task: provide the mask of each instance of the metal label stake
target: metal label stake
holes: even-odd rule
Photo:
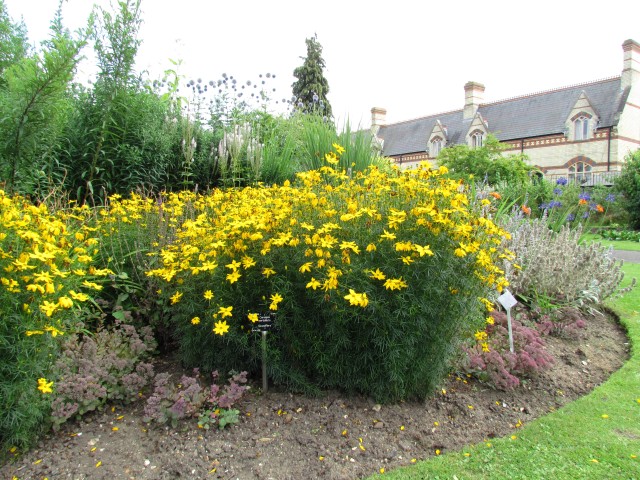
[[[507,313],[508,329],[509,336],[510,348],[511,353],[514,353],[514,348],[512,328],[512,323],[510,309],[518,303],[514,296],[507,290],[505,288],[504,293],[497,299],[500,303],[505,309]]]

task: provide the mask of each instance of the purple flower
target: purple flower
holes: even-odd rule
[[[589,193],[584,192],[579,194],[579,199],[582,200],[588,201],[591,200],[591,197]]]
[[[567,178],[563,177],[561,177],[557,179],[556,182],[557,185],[567,185],[568,181]]]
[[[558,188],[556,188],[553,190],[553,194],[557,196],[563,195],[561,194],[563,193],[562,189]]]
[[[548,205],[549,209],[556,208],[562,207],[562,203],[558,201],[551,201]]]
[[[545,203],[541,203],[538,208],[541,210],[544,210],[549,208],[549,204]]]
[[[568,222],[572,222],[574,221],[576,217],[575,218],[575,214],[571,213],[573,214],[569,214],[566,219]]]
[[[615,201],[616,199],[616,198],[615,194],[611,193],[606,196],[605,201],[611,203]]]
[[[587,219],[589,216],[589,211],[585,211],[582,216],[583,219]]]

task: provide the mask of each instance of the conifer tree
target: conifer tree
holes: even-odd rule
[[[331,106],[326,96],[329,91],[329,87],[328,82],[324,76],[323,71],[325,67],[325,63],[322,57],[322,47],[317,39],[317,33],[312,37],[306,39],[307,51],[307,57],[301,57],[304,61],[302,65],[294,70],[294,76],[297,80],[292,85],[295,107],[301,110],[308,111],[315,111],[328,118],[331,118],[332,114]]]

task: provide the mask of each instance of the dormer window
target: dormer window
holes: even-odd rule
[[[587,140],[589,137],[590,118],[589,118],[581,114],[574,122],[574,138],[576,141],[583,140]]]
[[[430,156],[434,158],[438,156],[443,147],[443,139],[440,137],[435,137],[431,140],[430,145]]]
[[[484,137],[484,133],[480,131],[475,131],[471,136],[471,147],[474,149],[479,148],[483,146]]]

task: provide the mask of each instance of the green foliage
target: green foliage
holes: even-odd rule
[[[0,171],[0,178],[5,181],[10,189],[16,189],[28,193],[33,193],[39,183],[47,179],[44,171],[52,156],[51,152],[58,141],[58,137],[69,113],[68,89],[77,65],[81,48],[86,44],[87,30],[78,32],[78,38],[74,38],[62,25],[61,11],[59,10],[51,25],[52,38],[44,43],[42,51],[30,57],[26,57],[9,67],[4,73],[4,85],[0,85],[0,160],[2,167]]]
[[[503,155],[505,147],[493,135],[488,135],[485,144],[479,148],[471,148],[466,145],[455,145],[442,150],[437,159],[439,164],[445,166],[450,170],[450,174],[453,178],[468,179],[471,174],[476,181],[484,181],[490,185],[494,185],[502,181],[511,184],[523,185],[529,183],[533,167],[527,165],[525,156],[513,154]]]
[[[329,90],[328,82],[324,76],[323,71],[326,65],[322,55],[322,47],[317,39],[317,35],[305,40],[307,47],[307,57],[300,57],[304,60],[303,64],[295,69],[293,75],[297,80],[292,84],[293,94],[298,109],[304,111],[312,111],[328,118],[332,118],[332,109],[327,97]]]
[[[29,52],[29,47],[26,28],[23,22],[19,24],[13,22],[8,13],[4,0],[0,0],[0,87],[5,86],[4,74],[5,70],[25,58]]]
[[[623,195],[623,204],[629,216],[629,222],[632,229],[640,229],[640,149],[632,153],[628,154],[625,158],[625,163],[621,173],[615,180],[615,189]]]
[[[491,254],[480,246],[499,240],[500,232],[486,218],[478,219],[465,208],[469,197],[458,191],[459,182],[440,178],[440,173],[423,169],[385,174],[376,169],[351,174],[325,166],[319,171],[300,173],[297,184],[266,188],[227,189],[200,198],[183,194],[163,202],[165,211],[191,212],[188,219],[176,221],[175,240],[157,254],[162,266],[148,273],[169,282],[162,287],[162,294],[173,313],[172,328],[180,344],[181,358],[186,365],[218,370],[242,369],[259,370],[261,360],[260,335],[250,331],[259,312],[276,311],[276,329],[268,335],[267,367],[272,380],[290,389],[312,391],[322,388],[337,388],[349,392],[363,392],[384,402],[427,395],[444,375],[460,339],[469,334],[483,317],[484,306],[478,299],[500,284],[500,274],[492,269]],[[436,215],[435,226],[426,212],[447,211],[447,219]],[[326,160],[339,165],[335,155]]]

